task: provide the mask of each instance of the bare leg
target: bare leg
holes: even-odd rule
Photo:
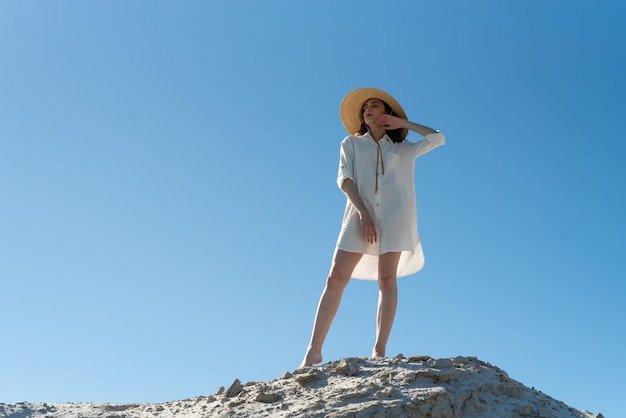
[[[348,283],[356,265],[361,258],[362,254],[346,252],[338,249],[335,254],[331,270],[319,302],[313,328],[311,339],[306,353],[300,367],[311,366],[322,362],[322,358],[321,349],[335,315],[338,309],[344,289]]]
[[[400,252],[384,253],[379,256],[379,296],[377,320],[376,341],[372,353],[372,357],[385,357],[386,347],[393,323],[397,306],[397,284],[396,280],[397,272],[397,267],[400,256]]]

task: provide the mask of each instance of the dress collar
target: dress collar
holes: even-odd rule
[[[370,139],[374,140],[369,131],[362,135],[358,135],[357,138],[362,139]],[[385,141],[392,142],[388,135],[386,134],[379,140],[381,141]]]

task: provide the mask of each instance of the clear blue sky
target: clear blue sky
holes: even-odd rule
[[[366,86],[386,89],[402,103],[411,120],[443,130],[449,143],[417,160],[416,183],[420,228],[427,264],[420,274],[400,280],[400,305],[388,349],[389,355],[476,356],[506,370],[514,378],[573,406],[611,417],[626,416],[626,273],[625,29],[626,7],[622,1],[301,1],[0,1],[0,9],[0,402],[37,401],[159,402],[210,394],[238,378],[244,381],[271,380],[298,366],[308,342],[315,310],[329,267],[346,199],[335,185],[340,142],[345,135],[337,110],[343,95],[352,89]],[[374,339],[377,290],[375,282],[352,281],[324,347],[325,360],[369,355]]]

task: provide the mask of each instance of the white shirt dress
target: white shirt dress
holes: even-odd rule
[[[401,143],[393,143],[386,134],[377,144],[369,133],[361,136],[348,136],[341,143],[340,159],[337,182],[340,189],[347,178],[354,182],[359,194],[375,221],[378,238],[376,243],[368,243],[362,235],[359,215],[348,198],[341,228],[336,247],[345,251],[364,254],[352,275],[353,279],[378,280],[378,255],[390,252],[401,252],[396,277],[406,276],[417,272],[424,266],[424,256],[418,232],[414,177],[414,164],[416,158],[445,143],[445,136],[439,132],[427,135],[422,141],[413,143],[406,140]]]

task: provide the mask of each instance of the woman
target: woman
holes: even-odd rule
[[[320,299],[309,346],[300,367],[322,363],[322,346],[337,310],[345,287],[351,278],[378,280],[379,294],[376,334],[372,357],[384,357],[397,306],[397,277],[413,274],[422,268],[424,260],[418,233],[414,184],[414,162],[417,157],[446,142],[440,131],[407,120],[406,114],[398,102],[389,94],[379,89],[363,88],[352,91],[345,96],[340,107],[341,120],[350,135],[342,141],[337,184],[347,197],[346,208],[330,272]],[[426,138],[416,143],[405,141],[409,129]]]

